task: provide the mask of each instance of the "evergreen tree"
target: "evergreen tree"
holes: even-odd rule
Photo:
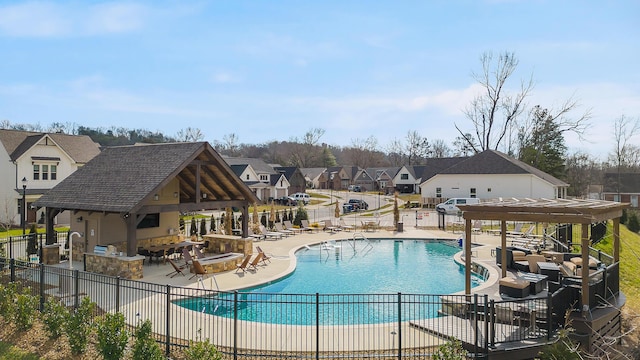
[[[640,230],[640,221],[639,221],[637,212],[633,211],[631,211],[628,216],[628,221],[627,228],[631,231],[637,234]]]
[[[196,222],[195,217],[192,217],[191,221],[190,230],[190,236],[194,236],[195,234],[197,237],[198,232]]]
[[[304,205],[300,204],[297,209],[297,210],[294,221],[293,222],[294,225],[301,226],[302,224],[301,220],[308,220],[308,215],[306,209],[302,206]]]
[[[522,148],[520,152],[520,160],[557,178],[564,178],[565,174],[565,159],[566,147],[563,133],[553,117],[549,114],[548,110],[535,106],[533,113],[533,129],[528,137],[521,139],[522,144]],[[526,132],[521,130],[521,137],[525,136]]]
[[[207,234],[206,223],[206,222],[205,218],[202,218],[200,224],[200,235],[203,236]]]
[[[260,218],[260,222],[262,225],[266,227],[267,225],[267,217],[266,212],[264,209]]]
[[[28,234],[27,251],[27,255],[33,254],[37,254],[38,252],[37,235],[37,229],[35,224],[31,224],[31,226]]]
[[[215,232],[216,228],[215,221],[215,219],[212,213],[210,220],[210,232],[213,233]]]

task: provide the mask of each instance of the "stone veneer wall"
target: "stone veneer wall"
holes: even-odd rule
[[[86,271],[96,273],[112,276],[119,276],[122,278],[135,280],[143,278],[143,263],[144,257],[140,256],[131,257],[123,256],[108,256],[86,253]]]
[[[249,255],[253,254],[253,240],[250,238],[242,238],[230,235],[214,234],[208,234],[203,236],[203,241],[209,241],[209,245],[207,248],[207,252],[217,254],[230,253],[228,252],[240,253],[244,255]]]
[[[58,245],[44,245],[42,249],[43,258],[42,260],[44,264],[48,265],[59,264],[60,262],[60,246]]]

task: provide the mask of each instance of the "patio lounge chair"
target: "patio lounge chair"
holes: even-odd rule
[[[183,276],[185,276],[185,274],[181,271],[188,265],[183,265],[179,266],[171,259],[165,259],[170,263],[174,270],[166,275],[166,276],[170,276],[172,278],[177,275],[179,274]]]
[[[190,279],[195,278],[193,277],[198,277],[199,280],[203,280],[205,277],[209,275],[205,268],[201,265],[199,261],[194,259],[193,262],[192,266],[193,266],[194,275],[189,278]]]
[[[252,268],[257,271],[258,270],[257,266],[262,259],[263,253],[259,252],[254,259],[250,262],[249,267]]]
[[[291,231],[295,234],[296,233],[301,233],[303,230],[299,228],[294,227],[294,225],[288,220],[287,220],[283,222],[283,223],[286,229]]]
[[[193,246],[193,249],[197,258],[200,259],[204,259],[206,257],[203,253],[197,246]]]
[[[249,237],[253,238],[253,240],[257,242],[258,241],[264,240],[267,237],[263,234],[259,233],[258,234],[254,233],[252,229],[250,228],[248,229],[249,235]]]
[[[328,230],[332,232],[336,232],[342,230],[338,227],[334,226],[331,220],[325,220],[324,230],[326,231]]]
[[[295,233],[291,230],[284,229],[281,223],[275,223],[274,225],[276,229],[277,232],[281,233],[285,236],[289,236],[294,234]]]
[[[346,222],[342,219],[340,219],[340,228],[346,231],[352,231],[354,228],[354,226],[346,224]]]
[[[301,222],[301,230],[304,231],[311,231],[311,232],[315,229],[311,227],[310,226],[308,220],[302,219]]]
[[[191,254],[188,249],[187,247],[183,247],[182,250],[182,254],[185,261],[186,265],[187,266],[191,265],[193,261]]]
[[[236,272],[237,274],[238,270],[242,270],[244,273],[246,270],[248,265],[251,258],[251,255],[246,255],[242,262],[239,264],[237,264]]]
[[[273,240],[277,240],[282,239],[283,234],[279,232],[275,232],[267,231],[264,226],[260,225],[260,230],[265,237],[266,240],[272,239]]]
[[[271,257],[267,255],[266,254],[261,248],[260,246],[256,246],[257,251],[260,253],[262,253],[262,260],[266,265],[266,261],[269,261],[270,263],[270,259]]]

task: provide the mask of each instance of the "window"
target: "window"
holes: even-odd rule
[[[487,188],[487,192],[490,193],[491,192],[491,188]]]
[[[471,188],[470,191],[470,197],[472,198],[476,198],[476,188]]]
[[[401,174],[401,180],[407,180],[409,179],[409,175],[407,174]]]
[[[442,189],[441,187],[437,187],[436,190],[436,198],[441,198],[442,196]]]
[[[40,178],[40,166],[36,164],[34,164],[33,167],[33,180],[39,180]]]
[[[250,178],[249,174],[246,174],[246,180],[249,180]]]
[[[260,180],[263,181],[267,181],[268,179],[268,175],[262,174],[260,176]]]
[[[138,225],[137,228],[139,229],[148,228],[159,227],[160,225],[160,214],[158,213],[154,213],[152,214],[147,214],[143,219]]]
[[[33,180],[57,180],[57,164],[33,164]]]
[[[57,165],[51,165],[50,168],[50,179],[53,180],[57,180]]]
[[[42,180],[48,180],[49,170],[49,166],[47,165],[42,165]]]

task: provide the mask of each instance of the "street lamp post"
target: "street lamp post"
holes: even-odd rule
[[[24,236],[26,232],[26,193],[27,181],[26,177],[23,177],[22,182],[22,190],[23,188],[22,195],[21,217],[22,229],[22,235]]]

